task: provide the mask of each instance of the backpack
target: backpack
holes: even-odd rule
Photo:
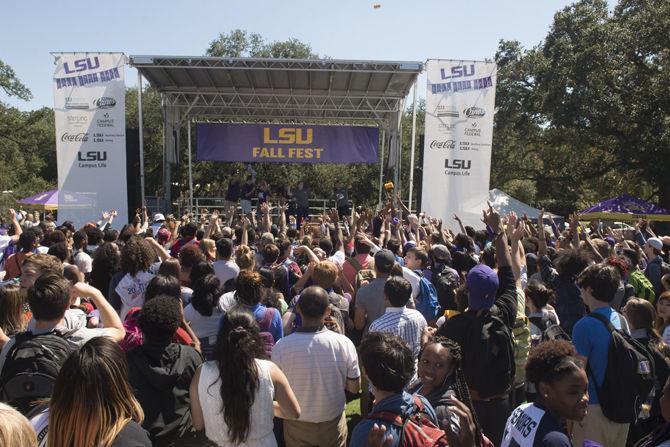
[[[460,284],[460,279],[455,272],[448,268],[444,268],[442,271],[433,273],[431,281],[437,293],[438,302],[442,310],[456,310],[457,308],[455,300],[455,293]]]
[[[463,371],[467,382],[470,388],[478,392],[479,396],[484,399],[507,392],[511,387],[515,373],[515,356],[512,335],[509,329],[497,314],[497,309],[495,305],[491,310],[486,311],[479,315],[475,314],[474,319],[470,324],[464,338],[465,344],[462,351],[463,359]]]
[[[648,301],[653,304],[655,300],[655,290],[652,284],[646,276],[642,270],[636,269],[630,273],[628,281],[635,289],[635,294],[634,296],[642,298]]]
[[[25,414],[32,408],[34,401],[50,397],[58,374],[65,361],[74,349],[64,337],[69,334],[55,330],[49,333],[36,335],[29,331],[20,333],[15,336],[15,343],[8,351],[0,377],[0,401],[7,402],[18,409],[21,413]]]
[[[525,366],[527,362],[529,352],[531,345],[531,335],[528,318],[524,315],[523,316],[517,315],[512,333],[514,348],[515,374],[514,385],[519,385],[525,381]]]
[[[346,259],[354,269],[356,272],[354,282],[352,285],[355,290],[359,290],[362,286],[370,282],[375,279],[375,274],[374,270],[370,269],[364,269],[360,263],[356,258],[352,257],[353,258],[346,258]]]
[[[440,314],[440,305],[438,301],[438,295],[435,286],[423,276],[422,272],[418,271],[414,271],[420,278],[419,284],[420,292],[416,299],[416,310],[422,314],[427,322],[434,321]]]
[[[276,342],[273,335],[270,331],[270,327],[272,323],[275,309],[270,307],[266,308],[262,319],[258,322],[260,330],[260,336],[264,343],[265,347],[265,351],[268,358],[271,358],[273,348]]]
[[[602,386],[598,386],[589,363],[587,366],[589,374],[595,385],[602,412],[609,420],[619,423],[632,423],[636,421],[641,406],[645,401],[654,387],[655,377],[653,357],[644,346],[624,331],[617,330],[607,318],[597,313],[592,313],[588,315],[598,320],[606,326],[611,335],[609,344],[608,361],[604,380]]]
[[[413,398],[413,407],[409,415],[401,415],[384,411],[372,414],[367,419],[378,420],[390,423],[402,429],[400,435],[397,445],[400,447],[419,447],[448,446],[447,438],[445,432],[436,425],[430,418],[425,411],[425,407],[420,398],[415,395]]]

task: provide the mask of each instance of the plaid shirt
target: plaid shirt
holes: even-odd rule
[[[420,312],[406,307],[387,307],[384,314],[372,322],[369,327],[369,332],[386,332],[398,335],[401,338],[408,344],[416,360],[419,354],[421,346],[421,335],[427,324],[426,320]]]

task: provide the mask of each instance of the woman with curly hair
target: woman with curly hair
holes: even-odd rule
[[[95,252],[93,256],[92,266],[92,270],[90,274],[90,281],[91,285],[100,290],[107,299],[109,299],[109,287],[112,277],[121,270],[121,253],[119,247],[114,243],[110,242],[106,242],[99,247]]]
[[[577,357],[577,352],[571,343],[563,340],[550,340],[539,344],[531,350],[525,367],[526,379],[534,384],[538,392],[537,400],[533,403],[522,404],[513,411],[506,424],[504,436],[501,447],[519,446],[524,447],[564,447],[573,445],[566,427],[567,421],[582,421],[586,415],[588,407],[588,380],[582,363]]]
[[[157,258],[152,246],[148,241],[136,236],[132,236],[124,245],[121,251],[121,271],[123,275],[114,290],[117,295],[120,302],[119,313],[122,320],[124,319],[129,311],[132,307],[142,307],[144,300],[144,293],[149,283],[154,276],[152,266]]]

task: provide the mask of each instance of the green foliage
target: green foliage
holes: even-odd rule
[[[15,96],[23,100],[29,100],[32,98],[32,94],[30,90],[18,80],[13,69],[2,61],[0,59],[0,88],[9,96]]]
[[[247,32],[247,31],[236,29],[228,33],[221,33],[218,38],[212,41],[206,52],[207,56],[220,57],[246,57],[269,58],[314,59],[318,58],[317,54],[313,53],[310,45],[293,38],[283,41],[267,42],[260,34]]]
[[[496,57],[499,68],[499,77],[493,146],[492,185],[507,189],[518,180],[530,181],[535,187],[537,203],[558,212],[566,213],[578,206],[625,192],[645,198],[657,197],[663,207],[670,208],[670,130],[670,92],[667,87],[670,80],[668,40],[670,33],[670,2],[659,0],[622,0],[611,14],[605,0],[582,0],[558,12],[544,43],[526,51],[515,41],[501,41]]]

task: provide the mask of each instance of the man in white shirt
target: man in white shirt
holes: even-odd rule
[[[225,238],[221,238],[216,243],[217,257],[218,259],[212,264],[215,274],[223,286],[228,281],[236,278],[240,270],[235,261],[231,259],[233,250],[233,245],[232,240]]]
[[[370,324],[369,328],[369,332],[387,332],[397,335],[405,341],[412,351],[415,360],[417,359],[421,348],[421,336],[428,323],[420,312],[416,310],[407,308],[406,306],[411,296],[412,289],[410,283],[402,277],[393,276],[388,278],[384,286],[384,292],[386,307],[385,313]]]
[[[273,349],[272,359],[285,373],[301,407],[301,417],[297,420],[284,420],[284,436],[286,445],[294,447],[346,447],[347,429],[345,413],[346,397],[345,392],[358,393],[360,389],[360,374],[356,349],[351,341],[345,336],[324,328],[324,321],[329,311],[329,301],[327,292],[322,287],[312,286],[304,290],[297,305],[297,310],[302,320],[302,326],[292,334],[279,340]]]

